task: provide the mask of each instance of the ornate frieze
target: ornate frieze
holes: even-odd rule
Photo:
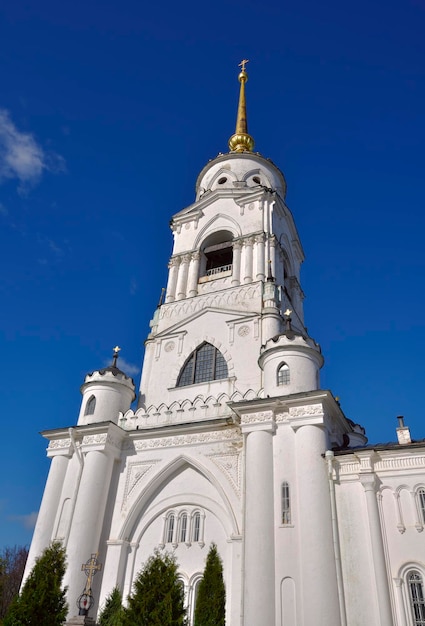
[[[323,415],[324,411],[322,404],[315,404],[313,405],[309,405],[298,407],[290,407],[289,411],[290,417],[297,417],[312,416]]]
[[[71,439],[57,439],[55,440],[51,440],[49,443],[48,447],[48,451],[51,450],[68,449],[71,445]]]
[[[170,303],[162,306],[160,312],[161,319],[172,319],[187,316],[207,308],[220,308],[224,309],[233,307],[241,304],[246,305],[247,301],[261,296],[261,282],[256,282],[248,285],[231,288],[209,294],[198,295],[198,297]]]
[[[253,413],[241,414],[241,425],[246,424],[255,424],[263,422],[269,422],[274,419],[273,412],[270,410],[264,411]]]
[[[178,435],[171,437],[155,438],[144,440],[138,440],[134,441],[134,448],[138,451],[149,449],[155,449],[189,445],[214,443],[220,441],[229,441],[233,440],[237,441],[240,437],[238,429],[232,428],[218,431],[188,434],[184,435]]]

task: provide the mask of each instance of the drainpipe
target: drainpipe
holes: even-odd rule
[[[347,626],[346,610],[344,593],[342,569],[339,535],[336,504],[335,490],[335,486],[333,478],[333,469],[334,453],[328,449],[325,454],[328,470],[329,485],[331,509],[332,530],[335,561],[336,567],[337,587],[341,622],[341,626]]]

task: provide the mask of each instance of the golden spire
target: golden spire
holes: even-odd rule
[[[240,84],[240,91],[238,108],[235,135],[234,133],[229,140],[229,147],[232,152],[239,152],[252,151],[254,146],[254,140],[248,133],[246,110],[245,87],[248,77],[244,67],[248,61],[247,59],[243,59],[239,66],[241,67],[241,71],[238,77]]]

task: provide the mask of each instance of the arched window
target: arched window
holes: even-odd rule
[[[417,492],[418,505],[422,524],[425,524],[425,488],[420,488]]]
[[[167,520],[166,529],[166,534],[165,538],[167,543],[173,543],[174,533],[175,517],[173,513],[172,513],[168,516]]]
[[[196,608],[196,604],[199,591],[199,585],[201,581],[201,577],[194,582],[192,589],[191,599],[190,614],[190,624],[193,626],[194,624],[195,612]]]
[[[289,486],[288,482],[283,482],[282,485],[282,524],[285,525],[291,524],[291,518],[290,495]]]
[[[286,363],[282,363],[279,367],[277,371],[277,384],[278,386],[287,385],[290,383],[290,371],[289,367]]]
[[[193,542],[196,542],[200,541],[201,520],[200,512],[196,512],[193,517]]]
[[[93,415],[95,411],[96,403],[96,399],[94,395],[92,395],[87,402],[84,415]]]
[[[425,626],[425,601],[422,575],[417,571],[410,571],[407,576],[407,581],[408,585],[410,602],[414,626]]]
[[[227,378],[228,374],[227,364],[223,356],[220,351],[209,343],[205,342],[198,347],[189,357],[185,363],[180,373],[177,383],[177,387],[179,387],[215,380]]]
[[[187,528],[187,522],[188,518],[186,513],[183,513],[180,518],[179,539],[179,541],[183,543],[186,542]]]

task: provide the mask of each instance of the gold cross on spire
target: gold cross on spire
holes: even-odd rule
[[[243,72],[247,71],[245,69],[246,62],[247,64],[249,61],[248,59],[244,59],[240,62],[242,63],[239,63],[239,67],[241,67],[241,71]]]
[[[114,353],[116,354],[120,353],[118,352],[122,350],[121,349],[118,345],[114,347],[113,350]]]

